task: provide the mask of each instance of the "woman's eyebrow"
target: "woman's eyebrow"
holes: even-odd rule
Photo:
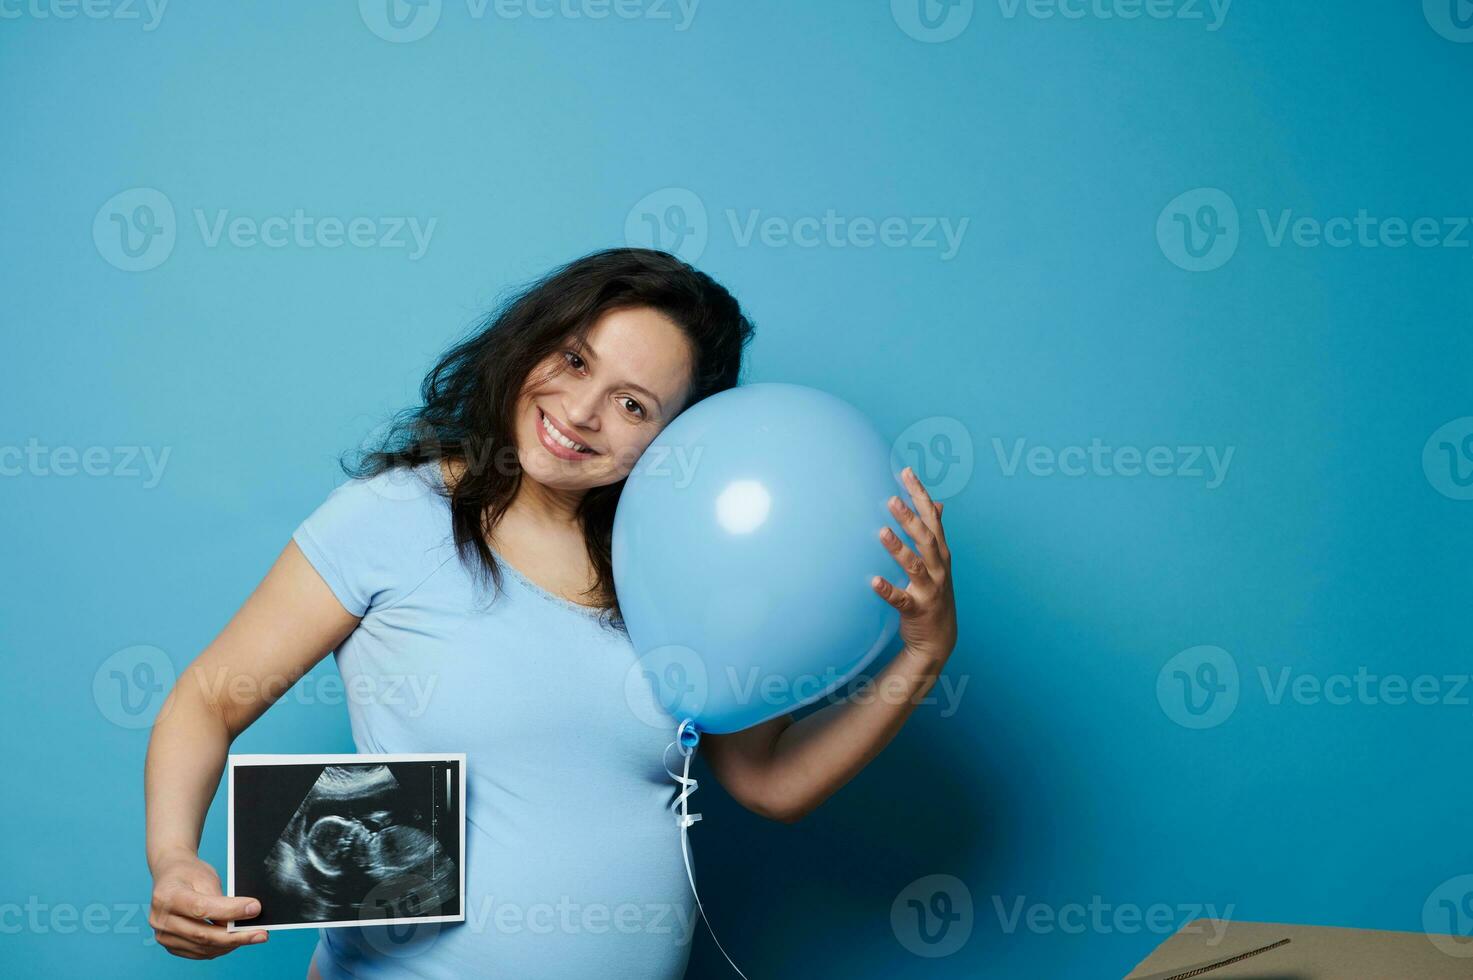
[[[625,381],[624,385],[643,394],[655,402],[658,408],[663,412],[663,403],[653,392],[643,386],[631,381]],[[591,360],[597,362],[599,358],[597,353],[590,343],[585,340],[581,345],[582,350],[586,352]]]

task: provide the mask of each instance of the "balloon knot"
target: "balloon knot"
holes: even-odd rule
[[[682,755],[689,755],[699,743],[700,736],[695,726],[693,719],[687,718],[679,723],[676,732],[676,739],[679,745]]]

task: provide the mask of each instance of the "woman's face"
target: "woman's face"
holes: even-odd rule
[[[684,408],[693,368],[689,345],[681,329],[660,312],[645,307],[608,311],[594,324],[582,346],[571,340],[532,371],[519,401],[515,428],[519,461],[526,474],[545,486],[565,490],[589,489],[623,480],[653,438]],[[577,450],[556,438],[554,432],[579,445]]]

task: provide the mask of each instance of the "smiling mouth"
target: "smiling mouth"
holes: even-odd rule
[[[582,455],[595,455],[594,451],[588,447],[564,436],[552,423],[546,414],[539,407],[538,411],[540,424],[547,438],[559,446],[569,451],[578,453]]]

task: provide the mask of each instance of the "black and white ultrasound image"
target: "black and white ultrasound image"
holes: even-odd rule
[[[337,922],[347,924],[384,919],[409,920],[461,914],[459,854],[463,801],[459,800],[460,777],[458,760],[377,763],[252,765],[235,767],[235,894],[259,898],[263,913],[240,924],[250,926]]]

